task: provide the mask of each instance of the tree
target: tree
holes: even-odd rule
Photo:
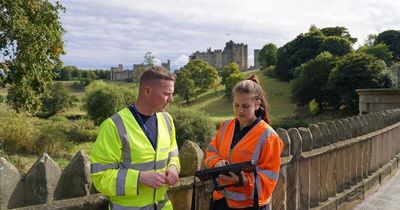
[[[331,72],[329,76],[328,83],[329,89],[339,96],[336,102],[339,105],[346,105],[347,112],[354,114],[358,112],[358,96],[355,89],[366,88],[386,88],[392,86],[392,85],[387,75],[383,74],[383,72],[386,68],[385,64],[374,56],[359,52],[353,52],[342,57],[338,62],[336,67]]]
[[[143,64],[149,67],[154,66],[155,64],[155,56],[153,56],[152,52],[147,52],[144,57],[143,62]]]
[[[308,103],[314,99],[320,105],[325,102],[331,97],[335,97],[330,94],[330,91],[327,92],[326,85],[330,71],[335,67],[335,59],[331,53],[327,52],[323,52],[315,58],[310,60],[299,67],[295,70],[294,78],[291,82],[291,86],[292,98],[298,105],[304,105]]]
[[[313,30],[305,34],[298,35],[295,39],[289,42],[277,50],[277,64],[275,68],[275,75],[279,80],[288,81],[293,78],[293,73],[296,67],[297,67],[318,55],[320,50],[320,46],[323,41],[325,37],[320,30]]]
[[[87,86],[86,96],[84,106],[88,116],[98,125],[113,114],[135,101],[137,95],[133,89],[121,86],[118,86],[107,84],[101,81],[96,81]]]
[[[326,38],[325,38],[321,44],[319,52],[329,51],[332,55],[341,56],[342,56],[348,53],[352,50],[352,43],[346,38],[344,38],[336,36],[330,36]]]
[[[186,70],[186,71],[190,73],[190,78],[194,80],[195,86],[200,88],[201,89],[208,89],[217,79],[218,81],[218,75],[217,70],[206,62],[201,60],[196,60],[191,61],[182,68]]]
[[[221,72],[221,84],[223,84],[224,85],[226,80],[229,76],[233,74],[237,74],[240,73],[239,65],[236,63],[234,62],[228,65],[224,66]]]
[[[32,114],[36,114],[41,109],[42,103],[40,98],[47,93],[55,75],[53,69],[61,64],[60,55],[64,53],[63,46],[62,36],[64,32],[59,17],[59,11],[65,10],[60,3],[51,4],[48,0],[33,0],[29,1],[23,0],[15,0],[11,1],[1,1],[0,8],[0,26],[1,30],[0,37],[0,51],[2,55],[0,62],[0,67],[4,72],[6,76],[0,76],[3,84],[10,83],[10,90],[7,96],[7,102],[11,107],[17,111],[25,110]]]
[[[366,53],[374,56],[379,59],[383,60],[386,64],[386,65],[391,66],[393,62],[393,54],[389,49],[387,45],[382,43],[378,43],[380,44],[372,45],[373,46],[366,45],[362,47],[360,47],[357,51]]]
[[[71,96],[67,90],[62,84],[61,82],[54,82],[50,87],[49,95],[44,96],[41,100],[42,100],[42,104],[41,111],[36,115],[42,118],[47,118],[65,110],[69,108],[72,108],[78,100],[75,96]]]
[[[382,43],[386,44],[393,53],[395,59],[400,59],[400,31],[398,30],[388,30],[381,33],[376,37],[375,44]]]
[[[272,65],[276,65],[277,61],[277,48],[275,44],[271,43],[264,45],[264,47],[260,50],[258,60],[262,68],[266,68]]]
[[[241,81],[245,79],[243,74],[239,73],[236,73],[231,75],[226,79],[225,84],[225,97],[229,99],[232,99],[232,91],[235,85]]]
[[[334,36],[341,37],[346,39],[353,44],[357,42],[357,38],[351,37],[350,33],[349,33],[347,28],[345,27],[335,26],[337,27],[330,27],[322,28],[321,31],[324,35],[328,37],[330,36]]]
[[[190,74],[187,70],[183,69],[182,69],[175,72],[176,76],[175,89],[175,93],[180,96],[186,100],[186,104],[188,104],[190,100],[195,94],[195,85],[193,80],[191,79]]]

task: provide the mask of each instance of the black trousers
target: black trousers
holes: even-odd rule
[[[223,199],[218,200],[214,200],[213,203],[213,209],[211,210],[239,210],[237,209],[231,208],[228,206],[226,201],[224,197]],[[258,209],[261,210],[270,210],[270,204],[268,204],[266,205],[262,206]],[[252,207],[248,207],[241,210],[252,210]]]

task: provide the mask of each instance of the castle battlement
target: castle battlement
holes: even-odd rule
[[[202,52],[198,51],[194,52],[189,58],[191,60],[198,59],[203,60],[207,62],[212,66],[217,68],[221,68],[226,65],[228,65],[233,62],[237,63],[241,70],[248,70],[248,49],[247,44],[239,43],[235,43],[231,40],[226,43],[224,50],[218,49],[212,51],[211,48],[207,48],[207,52]]]

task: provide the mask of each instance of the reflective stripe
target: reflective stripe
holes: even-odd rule
[[[209,144],[206,149],[206,153],[207,151],[212,152],[218,153],[217,149],[213,146]]]
[[[258,167],[256,168],[258,173],[259,172],[260,172],[265,175],[269,178],[274,180],[278,180],[279,174],[269,170],[262,170],[262,169]]]
[[[105,164],[95,163],[91,164],[91,173],[95,173],[103,171],[105,171],[108,169],[119,169],[117,168],[126,169],[131,169],[143,171],[148,171],[156,169],[156,170],[165,168],[167,165],[168,159],[164,159],[155,162],[153,161],[142,163],[130,164],[119,164],[115,163],[109,164]]]
[[[125,184],[127,173],[127,169],[120,168],[118,171],[118,174],[116,180],[116,195],[119,196],[124,196],[125,194]]]
[[[104,164],[98,163],[94,163],[90,165],[91,169],[90,167],[90,172],[93,173],[97,173],[102,171],[106,171],[108,169],[117,169],[119,168],[119,164],[118,163]]]
[[[270,126],[261,136],[255,149],[255,151],[252,158],[254,160],[257,162],[259,159],[259,158],[262,148],[267,140],[268,140],[269,135],[273,132],[273,130]]]
[[[209,167],[209,162],[214,159],[216,158],[220,158],[219,157],[218,155],[215,155],[211,156],[205,160],[205,165],[208,169]]]
[[[120,139],[122,147],[122,157],[123,161],[122,161],[124,164],[131,163],[131,154],[129,140],[126,129],[119,113],[115,113],[111,118],[114,122],[117,128],[117,129]]]
[[[228,190],[224,190],[224,194],[226,198],[236,201],[241,201],[248,200],[244,193],[234,192]]]
[[[161,210],[169,200],[167,196],[166,197],[163,201],[161,201],[157,204],[151,204],[146,206],[140,207],[132,207],[122,206],[112,202],[110,202],[111,208],[113,210],[154,210],[154,207],[156,207],[156,210]]]
[[[170,152],[169,153],[169,158],[176,156],[180,155],[179,154],[178,148],[176,148],[176,149]]]
[[[224,120],[222,127],[221,132],[219,136],[219,140],[218,138],[217,143],[216,145],[219,146],[220,146],[220,145],[222,141],[222,139],[225,135],[225,133],[229,123],[231,120],[226,120],[225,122]]]
[[[170,120],[168,114],[166,112],[162,112],[164,118],[168,128],[169,136],[171,136],[172,128]]]

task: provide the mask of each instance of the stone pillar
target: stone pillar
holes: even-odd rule
[[[274,191],[272,198],[272,209],[286,209],[287,197],[287,184],[288,168],[288,164],[282,165],[284,163],[281,163],[281,165],[279,177],[278,182]],[[276,130],[276,131],[284,143],[284,149],[281,154],[281,157],[285,157],[290,158],[291,140],[286,130],[280,128]]]
[[[311,163],[310,180],[310,207],[315,207],[319,205],[319,201],[325,200],[327,198],[327,194],[326,189],[322,189],[321,182],[321,159],[320,155],[315,156],[311,157]],[[314,151],[318,149],[321,148],[322,144],[322,137],[321,132],[318,126],[314,124],[312,124],[308,127],[311,133],[313,141],[312,148],[313,152]]]
[[[53,201],[53,194],[61,175],[61,170],[57,163],[53,160],[45,153],[40,159],[36,161],[27,173],[24,180],[25,198],[24,206],[47,203]]]
[[[17,204],[22,202],[24,198],[24,192],[22,188],[17,186],[21,184],[21,176],[17,169],[10,163],[5,159],[2,157],[0,157],[0,209],[4,209],[13,208],[18,206],[19,205]]]
[[[292,209],[296,210],[299,209],[300,197],[300,184],[299,167],[299,163],[301,156],[302,143],[302,139],[299,132],[296,128],[292,128],[288,129],[288,134],[291,140],[291,146],[292,144],[291,151],[292,159],[290,164],[288,165],[287,194],[287,209]]]
[[[180,149],[180,162],[181,166],[180,177],[187,177],[180,180],[180,185],[175,189],[168,194],[173,205],[175,209],[190,209],[191,204],[192,194],[193,176],[195,172],[201,168],[204,153],[197,144],[189,140],[186,140]],[[204,183],[200,182],[195,186],[198,186],[196,190],[196,201],[197,209],[208,209],[209,202],[208,204],[210,193],[205,191],[205,187]],[[206,205],[206,208],[200,207]]]
[[[344,142],[345,138],[345,129],[343,123],[339,120],[335,120],[334,123],[336,126],[338,130],[337,137],[338,142],[334,144],[338,147],[337,151],[336,178],[336,182],[337,188],[336,190],[338,193],[344,191],[345,175],[347,172],[345,170],[345,156],[344,149],[342,148],[338,148]]]
[[[64,169],[61,176],[55,189],[54,195],[54,199],[57,200],[72,198],[84,196],[89,195],[90,191],[90,181],[89,177],[90,171],[90,167],[89,158],[87,154],[80,149],[75,155],[68,166]]]
[[[300,159],[299,166],[299,174],[300,180],[299,184],[300,194],[300,198],[299,209],[309,209],[310,207],[310,159],[308,158],[304,158],[305,153],[310,152],[312,148],[312,137],[310,132],[308,128],[300,128],[298,129],[302,139],[302,158]]]

